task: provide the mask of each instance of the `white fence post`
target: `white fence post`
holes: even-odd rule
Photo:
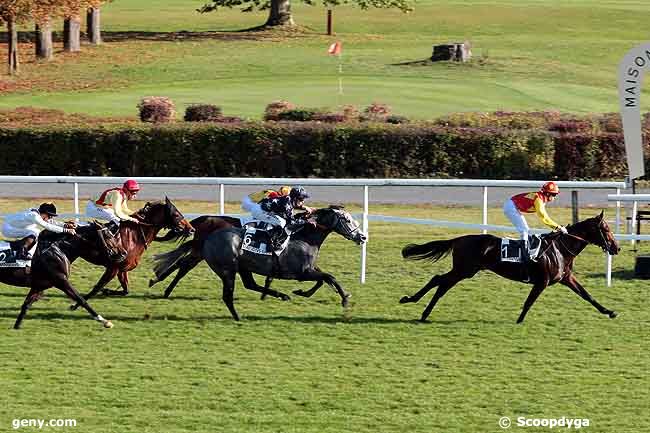
[[[621,203],[620,201],[616,201],[616,233],[620,233],[621,215]],[[620,195],[620,188],[616,188],[616,195]]]
[[[612,283],[612,257],[608,252],[606,255],[606,282],[607,287],[611,287]]]
[[[220,215],[225,215],[225,187],[223,183],[221,183],[220,186],[220,191],[219,195],[220,195],[219,199],[220,207]]]
[[[635,235],[636,234],[637,210],[638,202],[634,200],[633,205],[631,224],[631,235]],[[636,238],[631,238],[631,243],[632,247],[635,247],[636,242]]]
[[[369,193],[369,189],[368,185],[364,185],[363,209],[362,226],[364,232],[368,237],[368,209]],[[361,284],[365,284],[366,278],[366,271],[367,249],[367,242],[362,244],[361,253],[361,275],[360,280]]]
[[[488,187],[484,185],[483,190],[483,213],[482,224],[487,226],[488,222]],[[487,235],[487,229],[483,229],[482,233]]]
[[[78,216],[79,214],[79,191],[78,184],[79,183],[75,182],[73,187],[74,203],[74,212],[76,216],[75,220],[78,224],[79,220]]]

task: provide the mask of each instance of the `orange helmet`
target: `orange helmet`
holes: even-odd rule
[[[541,189],[541,192],[549,194],[559,194],[559,189],[558,185],[554,182],[553,181],[549,181],[544,184]]]
[[[123,183],[123,189],[127,191],[136,192],[140,190],[140,187],[136,180],[130,179]]]
[[[282,186],[278,191],[281,196],[286,196],[290,194],[291,188],[290,186]]]

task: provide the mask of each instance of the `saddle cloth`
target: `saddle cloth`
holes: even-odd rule
[[[502,238],[501,243],[501,261],[507,262],[520,263],[522,262],[522,252],[524,245],[524,241],[520,239]],[[528,242],[528,246],[529,256],[533,259],[535,259],[539,253],[541,246],[541,237],[537,235],[529,235]]]
[[[17,260],[13,251],[7,246],[1,245],[6,243],[0,241],[0,268],[23,268],[31,266],[31,260]]]
[[[243,252],[262,255],[272,255],[274,251],[277,256],[287,247],[289,240],[289,235],[284,241],[282,245],[277,250],[273,251],[271,244],[271,238],[269,234],[266,230],[256,227],[256,222],[249,222],[245,227],[245,232],[241,248]]]

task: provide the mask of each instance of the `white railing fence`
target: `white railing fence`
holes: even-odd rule
[[[368,234],[370,220],[414,224],[423,224],[442,227],[480,230],[486,234],[488,230],[503,232],[515,232],[514,227],[492,225],[488,225],[488,188],[527,188],[538,189],[544,181],[518,180],[445,179],[328,179],[306,178],[286,178],[182,177],[134,177],[140,184],[189,185],[211,185],[215,187],[219,203],[219,214],[225,214],[225,197],[227,185],[275,185],[334,186],[357,186],[361,188],[363,207],[361,222],[363,231]],[[480,224],[462,223],[447,221],[404,218],[376,215],[369,215],[369,188],[386,186],[423,187],[474,187],[483,189],[482,200],[482,220]],[[121,184],[127,177],[65,176],[0,176],[0,184],[25,183],[56,183],[71,184],[75,216],[79,217],[79,184]],[[607,199],[616,201],[616,238],[625,240],[630,236],[638,240],[650,239],[650,236],[642,237],[619,234],[621,222],[620,211],[621,201],[628,201],[619,192],[627,187],[624,182],[556,181],[560,188],[573,190],[590,189],[615,190],[616,194],[609,194]],[[366,282],[367,244],[363,244],[361,251],[361,261],[360,280],[362,284]],[[607,282],[611,286],[611,257],[607,257]],[[531,230],[535,232],[544,232],[544,230]]]

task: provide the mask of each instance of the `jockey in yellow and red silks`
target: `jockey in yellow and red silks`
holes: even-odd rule
[[[135,198],[140,189],[139,184],[134,179],[129,179],[120,187],[111,188],[104,191],[97,197],[89,201],[86,208],[86,217],[96,219],[112,222],[116,228],[119,226],[120,221],[128,221],[139,222],[136,218],[132,217],[133,211],[128,208],[127,203],[130,200]]]
[[[554,230],[558,230],[567,233],[566,228],[554,221],[548,214],[545,207],[546,203],[551,202],[556,198],[560,191],[556,183],[551,181],[545,183],[539,191],[517,194],[505,202],[503,210],[505,214],[513,224],[520,234],[521,237],[527,245],[528,239],[529,227],[523,215],[525,213],[536,213],[542,223]]]

